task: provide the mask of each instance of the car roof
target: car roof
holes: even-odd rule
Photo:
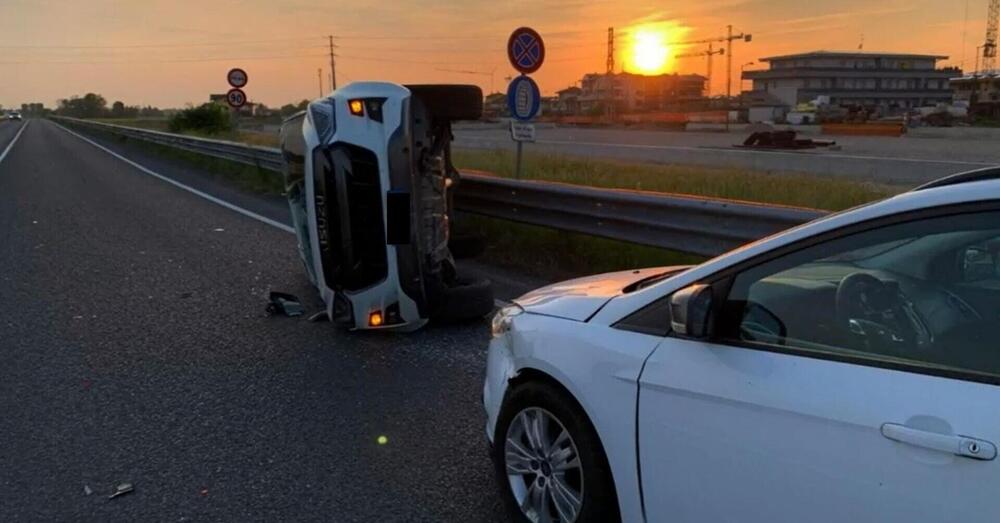
[[[814,236],[862,222],[906,212],[958,204],[996,200],[1000,201],[1000,178],[988,177],[977,179],[973,177],[968,180],[922,188],[901,194],[876,202],[826,216],[735,249],[664,281],[633,293],[617,297],[609,303],[591,320],[600,323],[612,324],[642,307],[683,287],[701,280],[729,267],[783,246]]]

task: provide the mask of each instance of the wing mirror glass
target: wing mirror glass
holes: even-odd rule
[[[671,331],[681,335],[694,338],[704,338],[708,336],[710,314],[712,302],[712,289],[710,285],[704,284],[695,284],[675,292],[670,299]]]

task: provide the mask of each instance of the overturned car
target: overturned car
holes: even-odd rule
[[[431,320],[447,322],[483,317],[494,308],[490,281],[465,279],[458,273],[452,250],[469,251],[469,245],[460,245],[450,236],[453,220],[452,193],[460,186],[460,175],[451,162],[452,121],[478,119],[482,111],[482,93],[478,87],[463,85],[401,85],[377,82],[354,82],[309,105],[306,111],[287,119],[281,127],[281,146],[285,164],[286,191],[298,239],[299,253],[309,279],[319,289],[330,319],[351,329],[415,330]]]

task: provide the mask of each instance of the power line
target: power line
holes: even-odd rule
[[[179,59],[157,60],[140,59],[136,60],[118,61],[0,61],[0,65],[24,65],[45,64],[68,65],[88,65],[111,64],[145,64],[168,63],[187,63],[221,61],[238,60],[261,60],[284,59],[295,59],[319,57],[326,57],[328,54],[297,54],[293,55],[252,56],[230,57],[222,57],[191,59]]]
[[[237,44],[245,44],[268,43],[291,41],[304,41],[322,38],[320,35],[315,37],[302,37],[277,39],[232,41],[189,43],[134,44],[120,45],[4,45],[0,44],[0,49],[118,49],[151,48],[201,47],[220,46],[227,46]]]

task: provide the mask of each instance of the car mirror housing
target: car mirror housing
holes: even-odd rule
[[[712,302],[712,286],[705,284],[695,284],[675,292],[670,299],[670,316],[671,328],[674,333],[687,337],[698,338],[704,338],[708,337],[710,313]]]

